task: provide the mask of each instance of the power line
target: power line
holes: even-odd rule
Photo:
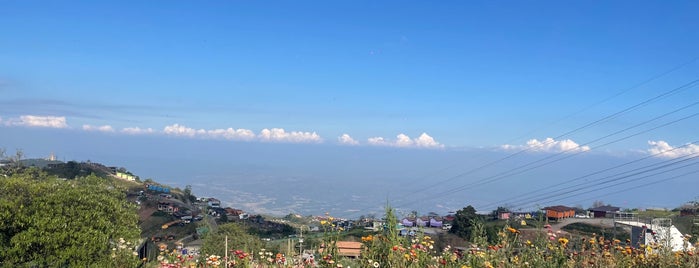
[[[655,171],[659,171],[655,173],[641,178],[645,178],[687,167],[698,163],[695,162],[675,168],[663,171],[661,170],[692,160],[699,158],[695,153],[695,156],[684,159],[674,159],[668,163],[663,164],[658,167],[647,167],[640,169],[628,171],[620,173],[593,181],[594,184],[590,186],[580,185],[572,186],[578,188],[568,189],[568,190],[552,194],[546,196],[528,200],[517,205],[518,206],[523,206],[543,201],[573,193],[592,187],[596,187],[611,183],[625,179],[629,179],[635,176]],[[580,193],[580,194],[589,193],[589,191]],[[631,172],[634,173],[623,175],[623,174]],[[561,199],[559,199],[549,201],[552,202]],[[619,185],[617,183],[611,186]]]
[[[548,190],[551,188],[556,188],[568,184],[603,173],[609,171],[633,164],[638,163],[644,160],[651,159],[676,150],[684,148],[699,142],[699,141],[696,141],[677,147],[640,158],[619,165],[594,172],[565,181],[561,183],[546,187],[543,187],[538,189],[522,195],[516,198],[512,198],[504,200],[493,202],[484,206],[489,207],[498,204],[513,202],[521,202],[525,200],[528,200],[529,196]],[[570,187],[573,187],[579,186],[585,183],[574,185]],[[657,165],[658,163],[652,165]]]
[[[631,106],[612,114],[591,122],[562,134],[555,137],[554,140],[576,133],[583,130],[600,124],[618,117],[622,115],[633,111],[657,101],[671,96],[693,87],[699,82],[699,79],[697,79],[678,87]],[[535,148],[525,148],[502,158],[492,161],[480,166],[438,182],[436,182],[416,190],[410,193],[411,194],[422,192],[440,185],[457,179],[484,169],[534,149]],[[597,103],[578,112],[580,113],[594,106],[608,101],[622,95],[635,88],[639,87],[684,67],[697,60],[693,57],[693,59],[674,68],[665,72],[650,78],[636,85],[621,91]],[[497,176],[510,176],[522,173],[518,172],[509,175],[517,169],[513,169],[496,175]],[[503,179],[492,176],[485,179],[482,183],[489,183],[488,179],[497,178],[492,181]],[[668,125],[664,125],[627,137],[627,138]],[[447,191],[447,194],[460,191],[461,190],[454,191]],[[545,164],[550,164],[554,162],[561,161],[557,160]],[[440,172],[452,167],[448,167],[439,171]],[[462,189],[470,185],[458,187]],[[546,145],[549,142],[539,145],[542,146]],[[527,169],[521,172],[525,172],[532,169]],[[570,155],[560,160],[571,157]],[[607,145],[612,143],[607,143],[601,146]],[[533,168],[544,166],[540,165]],[[682,120],[676,120],[674,123]],[[577,114],[575,113],[567,117]],[[603,139],[601,138],[595,141]],[[616,134],[606,136],[611,136]]]
[[[660,174],[685,168],[699,163],[695,162],[691,163],[666,171],[648,175],[638,178],[633,178],[636,180],[630,181],[632,180],[622,181],[618,182],[612,185],[611,186],[611,187],[615,186],[645,179],[656,176]],[[596,191],[600,189],[592,189],[573,195],[574,196],[578,196]],[[549,201],[552,202],[563,200],[570,197],[564,197],[562,198],[554,199]],[[683,174],[672,178],[675,178],[683,176],[694,173],[696,172],[690,172]]]
[[[571,134],[612,119],[629,112],[649,104],[655,101],[672,95],[695,86],[699,83],[699,79],[697,79],[656,96],[635,105],[631,106],[613,114],[589,123],[560,135],[556,136],[553,140],[556,140]],[[430,186],[424,188],[419,191],[427,190],[433,188],[442,183],[448,182],[460,177],[471,174],[521,154],[536,149],[531,147],[526,148],[485,164],[460,174],[451,177],[438,183],[434,183]],[[669,113],[660,116],[650,120],[645,121],[641,125],[676,112],[680,111],[695,105],[699,104],[699,102],[694,103],[686,106]],[[640,125],[636,125],[613,134],[604,136],[602,139],[625,131],[636,127]],[[488,180],[494,177],[502,176],[513,170],[511,170],[483,179],[484,180]],[[473,186],[473,184],[460,187],[461,188]],[[544,144],[538,146],[544,146]],[[546,158],[550,159],[551,157]]]
[[[693,87],[699,80],[697,79],[674,89],[649,99],[618,112],[559,135],[552,139],[556,140],[590,127],[615,118],[621,115],[647,105],[652,102],[672,95],[680,92],[685,89]],[[579,111],[557,120],[555,123],[562,121],[584,111],[622,95],[631,90],[635,89],[680,69],[696,61],[699,57],[695,57],[690,60],[675,67],[665,72],[661,73],[617,93],[587,107]],[[460,174],[452,176],[440,182],[445,183],[451,181],[466,175],[472,174],[479,171],[526,152],[533,150],[535,148],[526,148],[498,159],[487,163]],[[409,193],[412,194],[430,189],[435,187],[439,184],[432,184]],[[551,142],[545,141],[541,146],[547,145]],[[442,168],[439,172],[443,171],[452,167]]]
[[[543,162],[561,155],[566,152],[563,152],[549,156],[543,159],[537,160],[500,173],[480,180],[470,184],[464,185],[442,192],[420,200],[431,199],[438,197],[451,194],[462,191],[470,187],[475,187],[480,186],[500,180],[505,178],[524,173],[531,170],[564,160],[577,155],[585,151],[577,151],[560,158],[556,159],[537,165],[531,166],[534,164]],[[598,146],[595,148],[599,148],[640,135],[641,134],[645,133],[682,121],[699,115],[699,112],[691,115],[648,129],[608,142]],[[417,201],[413,201],[404,205],[409,205],[414,203]]]
[[[602,195],[601,195],[586,199],[577,201],[577,203],[584,201],[601,198],[607,196],[611,194],[621,193],[645,187],[652,185],[670,181],[679,178],[693,174],[699,173],[699,170],[695,170],[693,171],[687,172],[682,174],[658,180],[643,184],[631,187]]]

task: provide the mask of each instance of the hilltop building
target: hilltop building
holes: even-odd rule
[[[555,206],[545,207],[544,209],[546,213],[547,218],[551,220],[555,220],[557,221],[566,218],[570,218],[575,216],[575,209],[573,208],[561,205],[557,205],[559,206]]]
[[[594,208],[589,209],[590,215],[594,218],[599,218],[614,217],[614,215],[620,211],[619,207],[610,206],[608,205],[604,205],[606,206],[602,206]]]

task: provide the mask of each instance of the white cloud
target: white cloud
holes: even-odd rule
[[[258,136],[258,139],[265,141],[281,142],[304,143],[316,143],[323,142],[321,138],[317,133],[313,132],[296,132],[298,131],[287,132],[281,128],[274,128],[270,129],[263,129]]]
[[[433,148],[442,148],[445,146],[438,142],[432,137],[426,133],[422,133],[418,138],[412,139],[405,134],[402,133],[397,135],[395,141],[389,141],[382,137],[373,137],[368,139],[368,143],[371,145],[383,146],[406,147]]]
[[[179,136],[194,137],[198,135],[202,135],[206,134],[206,132],[203,128],[198,130],[181,125],[177,124],[172,124],[174,125],[167,126],[163,129],[164,133],[168,135]]]
[[[402,147],[409,147],[413,145],[414,144],[410,137],[402,133],[396,136],[395,146]]]
[[[252,140],[256,137],[252,130],[244,129],[238,129],[228,128],[226,129],[220,129],[208,130],[207,133],[208,136],[214,138],[221,138],[231,140]]]
[[[368,139],[368,143],[372,145],[375,145],[386,146],[390,144],[382,137],[373,137]]]
[[[688,144],[684,146],[678,147],[674,147],[665,141],[647,141],[651,148],[648,149],[648,152],[653,155],[657,155],[658,157],[671,158],[676,158],[680,157],[699,153],[699,146],[694,144]]]
[[[419,147],[433,148],[438,147],[443,147],[445,146],[439,143],[432,137],[425,133],[422,133],[419,137],[414,140],[416,146]]]
[[[5,123],[6,125],[17,126],[37,127],[58,128],[68,128],[67,122],[65,117],[61,116],[43,116],[27,115],[23,115],[18,118],[6,120]]]
[[[183,125],[173,124],[164,128],[163,131],[166,135],[181,136],[193,138],[208,138],[217,139],[238,140],[251,141],[256,140],[260,141],[277,142],[302,143],[317,143],[322,142],[321,136],[314,132],[298,132],[296,131],[288,132],[281,128],[263,129],[257,136],[252,130],[246,129],[235,129],[231,128],[223,129],[214,129],[210,130],[189,128]]]
[[[568,139],[555,141],[553,138],[547,138],[544,140],[540,141],[536,139],[532,139],[527,141],[526,145],[502,145],[501,148],[508,150],[527,150],[539,152],[570,152],[589,151],[591,147],[587,146],[581,146],[572,140]]]
[[[346,134],[342,134],[339,138],[338,136],[338,140],[340,144],[351,145],[358,145],[359,143],[359,142],[353,139],[350,135]]]
[[[130,127],[126,127],[121,130],[121,132],[127,134],[132,135],[151,134],[155,132],[155,130],[151,128]]]
[[[85,125],[82,126],[82,129],[86,131],[90,131],[109,132],[114,132],[114,130],[112,126],[108,125],[98,126],[94,126],[85,124]]]

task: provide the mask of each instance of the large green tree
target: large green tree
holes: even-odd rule
[[[462,238],[471,239],[472,229],[474,221],[478,220],[478,216],[475,209],[470,205],[456,212],[454,221],[451,228],[450,232],[455,234]]]
[[[140,233],[137,223],[138,219],[135,206],[127,201],[124,192],[104,179],[93,175],[75,180],[60,180],[33,169],[29,169],[19,174],[15,174],[7,178],[0,178],[0,265],[5,266],[73,267],[97,266],[102,267],[113,266],[112,254],[120,239],[136,242]]]

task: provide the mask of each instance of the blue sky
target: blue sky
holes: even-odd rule
[[[524,149],[551,152],[584,150],[604,154],[650,153],[696,141],[697,106],[674,112],[697,101],[699,89],[695,85],[569,135],[565,133],[699,79],[697,1],[617,1],[597,4],[584,1],[441,1],[437,3],[420,1],[222,1],[200,2],[144,1],[0,1],[0,99],[0,137],[7,142],[0,147],[30,149],[28,137],[38,132],[65,131],[107,143],[115,137],[134,141],[145,138],[260,144],[320,144],[327,147],[347,146],[431,149],[447,151],[481,148],[503,151]],[[591,144],[589,142],[669,112],[667,116],[617,136]],[[601,144],[654,126],[658,128],[597,148]],[[81,140],[65,138],[59,142],[74,145]]]

